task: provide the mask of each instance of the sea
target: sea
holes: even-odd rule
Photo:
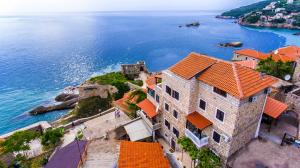
[[[240,41],[244,43],[243,48],[248,48],[266,52],[288,45],[300,45],[300,37],[291,35],[298,31],[279,29],[262,29],[243,27],[230,20],[215,19],[215,16],[221,12],[213,11],[175,11],[169,12],[157,11],[149,12],[101,12],[79,13],[49,13],[0,16],[0,135],[39,121],[53,121],[66,114],[66,110],[53,112],[37,116],[28,115],[29,110],[39,105],[46,105],[54,102],[53,98],[67,86],[74,86],[79,84],[92,76],[119,70],[122,63],[135,63],[143,59],[150,71],[159,71],[169,67],[192,52],[196,52],[227,60],[232,59],[234,48],[227,48],[219,47],[218,43]],[[198,27],[178,27],[198,20],[202,24]]]

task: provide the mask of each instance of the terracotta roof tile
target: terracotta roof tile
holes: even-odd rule
[[[190,79],[202,71],[209,67],[217,61],[216,59],[203,55],[195,53],[191,53],[185,58],[180,61],[176,64],[170,68],[170,71],[181,77],[185,79]]]
[[[207,119],[199,113],[198,112],[194,112],[192,113],[187,116],[187,120],[199,129],[202,130],[207,127],[213,124],[212,123],[212,122]]]
[[[170,166],[169,162],[165,156],[164,157],[163,151],[159,143],[136,142],[124,141],[122,141],[120,147],[120,154],[118,162],[118,168],[169,168]]]
[[[288,105],[272,98],[271,97],[267,97],[266,106],[265,104],[264,113],[267,114],[269,116],[270,116],[275,119],[279,117],[281,113],[282,114],[288,107]]]
[[[157,114],[155,105],[153,105],[149,99],[146,99],[141,102],[136,105],[141,108],[147,115],[150,119],[151,118],[155,117],[158,113]]]
[[[234,51],[236,54],[243,55],[258,59],[265,59],[271,54],[266,54],[255,50],[249,49],[241,49],[243,50],[238,50]]]
[[[154,90],[155,85],[157,84],[157,79],[160,78],[161,80],[162,76],[161,74],[155,74],[157,75],[153,75],[147,78],[147,80],[145,81],[148,88],[149,88],[153,90]]]
[[[300,59],[300,47],[294,46],[286,46],[288,47],[279,48],[279,49],[274,51],[272,54],[272,56],[273,60],[278,61],[280,60],[284,62],[294,61],[298,59],[299,57]]]

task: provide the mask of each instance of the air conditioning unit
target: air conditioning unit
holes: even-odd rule
[[[272,91],[272,89],[270,88],[268,88],[264,90],[265,95],[266,94],[270,94]]]
[[[249,98],[249,102],[255,102],[257,100],[257,96],[253,96]]]

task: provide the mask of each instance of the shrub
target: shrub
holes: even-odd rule
[[[264,60],[261,60],[258,64],[258,68],[256,69],[260,72],[265,73],[269,75],[270,75],[283,79],[285,75],[294,73],[293,72],[292,63],[290,62],[285,62],[285,63],[281,61],[275,61],[271,58],[273,57],[271,56]]]
[[[7,168],[7,166],[3,163],[0,161],[0,168]]]
[[[139,86],[143,86],[143,81],[141,80],[132,80],[134,81],[129,81],[132,83]]]
[[[249,15],[251,16],[247,16],[245,19],[246,22],[251,23],[257,23],[259,21],[260,17],[261,16],[255,15]]]
[[[96,96],[98,97],[92,97],[85,99],[79,101],[73,112],[76,117],[80,118],[89,117],[97,114],[101,112],[99,111],[104,111],[110,108],[111,108],[111,101],[112,103],[111,96],[110,96],[107,98],[103,98]]]
[[[147,95],[143,90],[139,89],[137,90],[136,90],[131,93],[129,98],[130,100],[136,98],[136,103],[140,103],[142,101],[147,98]]]
[[[30,148],[28,144],[30,141],[40,136],[39,132],[31,131],[25,130],[27,131],[20,131],[16,132],[7,139],[5,141],[1,142],[0,143],[1,152],[4,153],[17,152],[27,150],[31,149]]]
[[[53,146],[57,145],[60,141],[64,134],[64,129],[62,128],[57,128],[55,129],[50,129],[45,132],[42,136],[41,138],[41,142],[43,146]]]
[[[113,95],[113,97],[116,101],[117,100],[123,97],[125,93],[129,91],[130,89],[126,82],[128,82],[128,79],[120,72],[112,72],[100,76],[94,77],[89,80],[90,81],[94,83],[97,83],[101,85],[110,85],[115,86],[118,90],[118,92]]]

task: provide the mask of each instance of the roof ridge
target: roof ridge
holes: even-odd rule
[[[236,67],[237,69],[236,65],[237,67],[236,63],[232,63],[232,67],[234,76],[236,80],[238,91],[240,95],[241,98],[242,96],[243,98],[244,94],[241,87],[241,84],[238,74]]]

